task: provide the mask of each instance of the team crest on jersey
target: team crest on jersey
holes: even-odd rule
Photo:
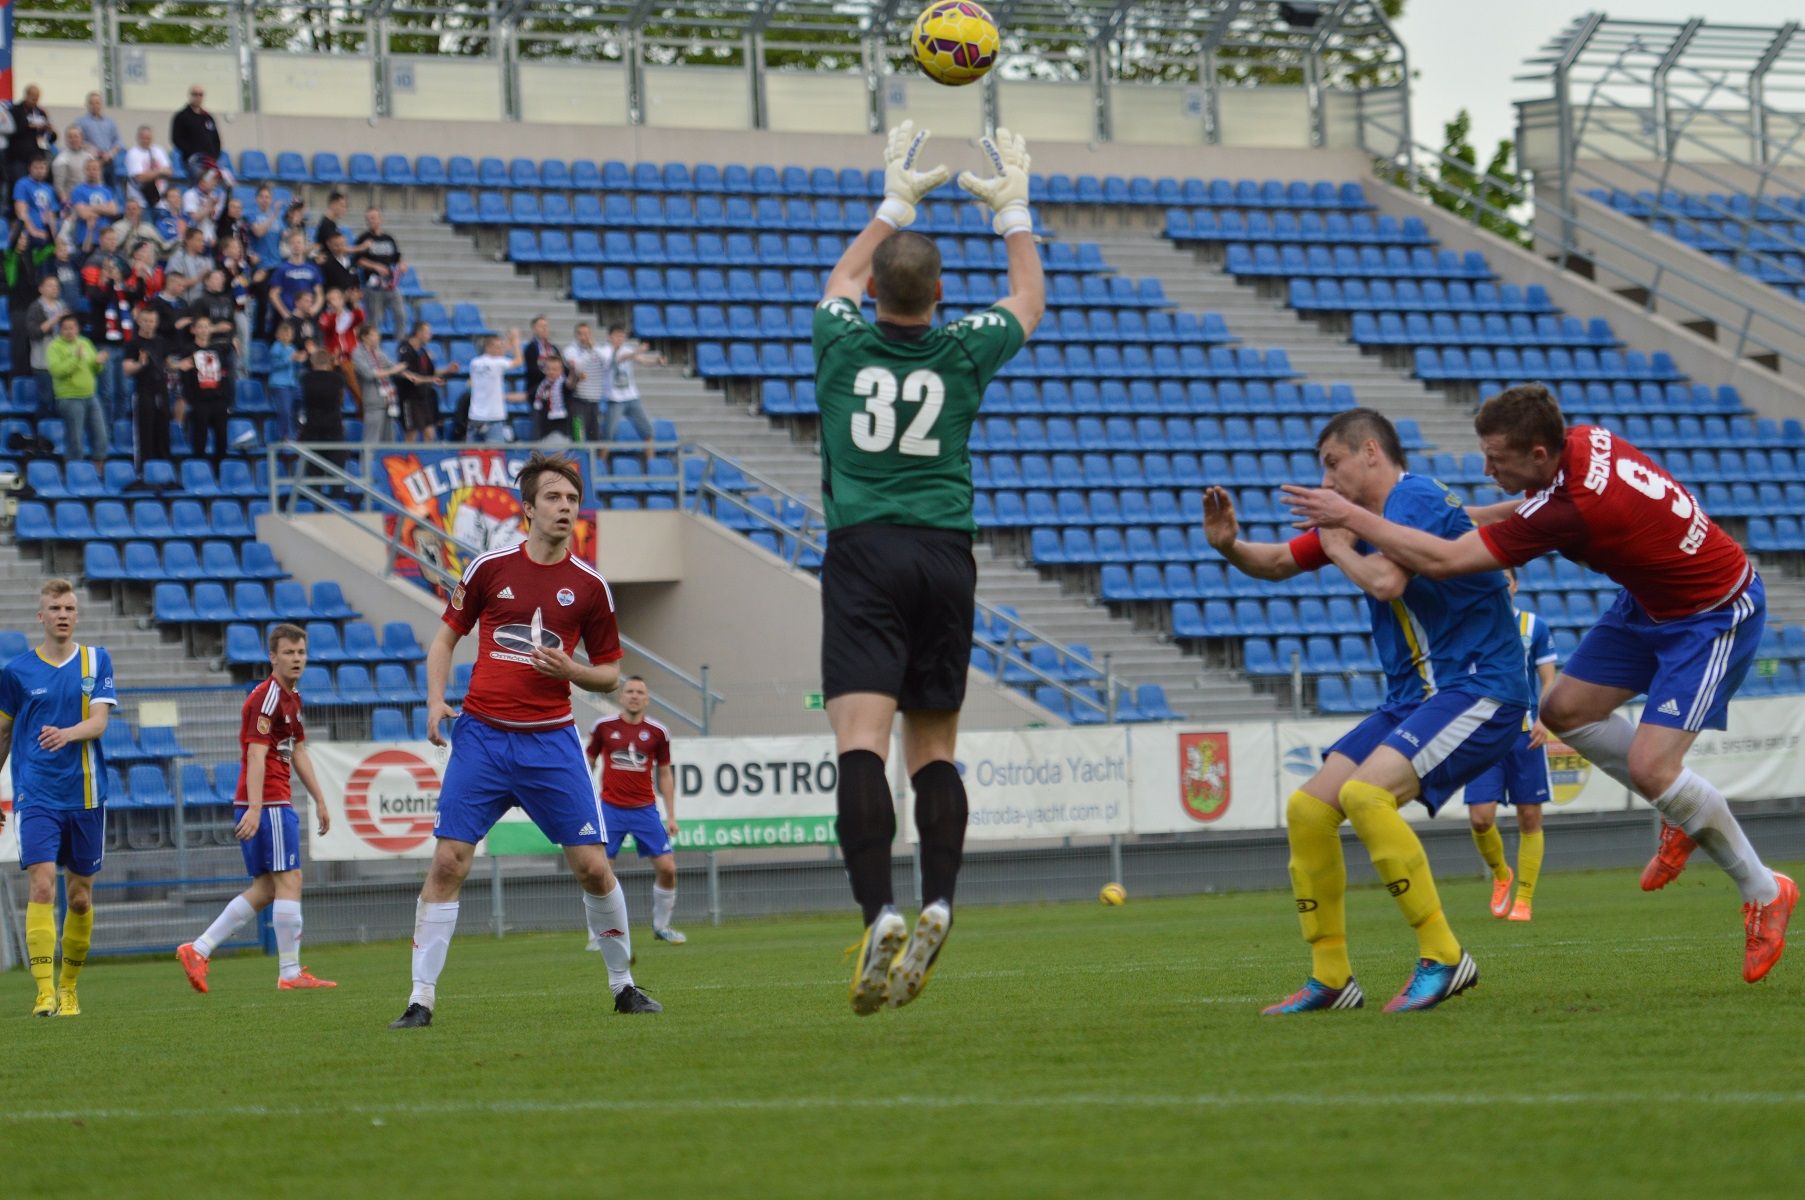
[[[555,596],[559,605],[567,607],[575,603],[576,596],[573,590],[568,588],[561,588]]]
[[[452,608],[457,611],[461,611],[464,605],[466,591],[464,585],[461,583],[454,588],[450,598],[450,604]]]
[[[81,690],[84,695],[91,695],[96,687],[97,681],[96,677],[91,675],[87,675],[82,677],[80,682]]]
[[[257,723],[257,729],[260,735],[268,735],[271,731],[272,726],[270,719],[266,716],[260,716]]]

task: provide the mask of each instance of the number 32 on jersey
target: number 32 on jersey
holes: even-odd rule
[[[913,457],[938,457],[941,452],[940,440],[932,434],[945,402],[945,384],[938,373],[924,369],[913,371],[900,381],[892,370],[869,365],[858,372],[853,387],[854,394],[864,400],[864,411],[851,413],[850,430],[854,447],[868,453],[884,453],[894,446],[900,454]],[[899,420],[896,407],[899,402],[920,406],[898,440],[897,433]]]

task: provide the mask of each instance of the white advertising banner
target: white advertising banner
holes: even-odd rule
[[[10,760],[0,768],[0,811],[6,814],[5,828],[0,828],[0,863],[17,863],[19,856],[19,846],[13,808],[11,764]]]
[[[680,829],[674,845],[684,850],[835,844],[837,758],[831,734],[785,737],[739,738],[676,738],[672,744]]]
[[[1714,784],[1731,800],[1757,800],[1800,796],[1801,792],[1802,749],[1805,745],[1805,706],[1800,697],[1780,697],[1734,701],[1731,706],[1728,731],[1701,733],[1686,757],[1686,764]]]
[[[1277,780],[1278,764],[1275,728],[1270,722],[1210,728],[1142,727],[1132,730],[1132,830],[1137,833],[1163,833],[1272,828],[1282,823],[1282,801]]]
[[[332,830],[322,837],[311,819],[306,820],[310,857],[317,861],[349,861],[431,857],[438,796],[447,752],[428,743],[388,743],[310,742],[307,747],[321,784],[326,791],[333,818]]]
[[[958,764],[966,790],[970,814],[967,841],[999,841],[1072,836],[1123,834],[1131,831],[1128,736],[1124,727],[965,733],[958,738]],[[903,822],[910,842],[918,840],[911,814]],[[909,796],[903,795],[905,815],[913,813]]]

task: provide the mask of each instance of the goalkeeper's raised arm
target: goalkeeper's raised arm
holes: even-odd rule
[[[885,150],[885,199],[866,228],[850,244],[830,274],[824,291],[823,302],[839,298],[859,305],[867,293],[876,249],[891,235],[913,223],[917,206],[925,195],[946,182],[951,172],[944,164],[924,171],[915,169],[931,133],[925,129],[917,130],[912,121],[905,121],[889,132]]]
[[[980,144],[993,172],[989,177],[980,177],[967,170],[958,176],[959,186],[992,209],[994,231],[1005,240],[1009,266],[1010,293],[996,305],[1009,311],[1020,322],[1024,337],[1031,336],[1044,314],[1046,302],[1045,280],[1029,208],[1030,160],[1025,139],[1005,128],[999,128],[994,138],[983,138]]]

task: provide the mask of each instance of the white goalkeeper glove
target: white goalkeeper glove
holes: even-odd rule
[[[931,133],[925,129],[917,131],[912,121],[906,121],[889,131],[885,152],[885,197],[875,216],[898,230],[908,227],[915,219],[917,205],[925,195],[944,184],[950,176],[949,168],[942,164],[926,171],[916,171],[915,165]]]
[[[1029,172],[1030,162],[1025,139],[1004,128],[998,128],[995,137],[982,138],[980,145],[995,173],[986,179],[967,171],[961,172],[957,181],[960,187],[989,206],[994,213],[993,228],[998,235],[1006,237],[1015,232],[1032,232],[1033,222],[1029,207]]]

